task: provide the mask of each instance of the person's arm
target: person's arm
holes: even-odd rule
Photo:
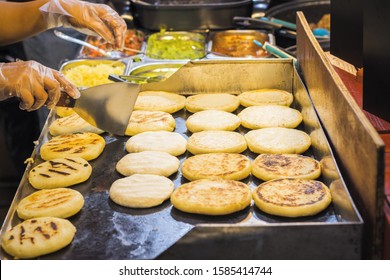
[[[13,2],[0,2],[0,8],[1,12],[0,21],[0,45],[5,45],[17,42],[46,30],[47,28],[47,24],[45,19],[39,8],[50,0],[37,0],[35,1],[21,3]]]
[[[0,2],[0,8],[1,12],[0,21],[0,45],[4,45],[12,43],[34,35],[47,29],[63,26],[72,28],[87,34],[99,35],[116,48],[122,49],[124,42],[124,34],[126,30],[126,23],[114,10],[107,5],[97,4],[76,0],[38,0],[34,1],[21,3],[4,2]]]

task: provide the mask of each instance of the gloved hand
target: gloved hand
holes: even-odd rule
[[[45,104],[51,109],[58,101],[61,93],[61,89],[69,94],[72,98],[77,98],[81,95],[76,87],[68,81],[60,72],[46,67],[35,61],[17,61],[19,62],[0,63],[0,100],[4,100],[11,97],[18,97],[20,100],[19,108],[30,111],[35,110]]]
[[[118,49],[122,49],[124,45],[124,36],[127,27],[125,21],[112,9],[108,5],[100,4],[95,4],[77,0],[49,0],[46,4],[41,7],[40,10],[46,20],[49,28],[64,26],[65,27],[70,27],[88,35],[99,35],[105,39],[109,43]]]

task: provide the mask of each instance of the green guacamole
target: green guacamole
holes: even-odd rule
[[[183,32],[165,32],[161,33],[157,33],[150,35],[148,39],[146,53],[150,58],[161,59],[196,59],[201,58],[205,56],[205,39],[203,35],[197,33]]]

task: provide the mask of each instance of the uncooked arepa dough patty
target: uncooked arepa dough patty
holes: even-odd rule
[[[178,156],[182,154],[186,151],[187,140],[183,136],[176,132],[160,131],[149,131],[147,132],[143,132],[131,137],[126,143],[126,150],[130,153],[146,151],[159,151],[166,152],[174,156]]]
[[[42,217],[26,220],[5,232],[2,238],[1,245],[5,252],[17,258],[28,259],[55,252],[65,247],[71,243],[75,235],[76,229],[71,222],[66,219],[51,217]]]
[[[183,162],[181,170],[184,177],[191,181],[202,179],[208,179],[217,178],[235,180],[241,180],[249,176],[251,169],[251,161],[245,156],[241,154],[229,153],[211,153],[207,154],[200,154],[188,158]]]
[[[289,178],[277,179],[260,184],[253,192],[253,198],[256,205],[259,209],[269,214],[288,217],[312,216],[326,209],[331,202],[331,195],[328,187],[319,181],[313,180]]]
[[[320,163],[313,158],[296,154],[261,154],[252,162],[252,174],[258,178],[267,181],[275,179],[286,178],[314,179],[317,179],[321,174],[321,167]]]
[[[50,160],[63,157],[79,157],[83,158],[88,161],[92,160],[98,157],[103,151],[105,146],[105,142],[104,138],[97,134],[88,132],[83,133],[79,133],[56,136],[49,140],[48,142],[44,143],[40,149],[40,154],[43,160]]]
[[[238,96],[240,101],[241,105],[247,107],[251,106],[266,105],[273,105],[290,106],[293,101],[293,95],[289,92],[283,90],[275,89],[258,89],[260,90],[255,90],[244,92]]]
[[[120,173],[125,176],[129,176],[135,174],[150,174],[159,175],[167,177],[178,171],[180,165],[180,161],[177,157],[173,156],[166,152],[154,151],[144,151],[142,152],[126,154],[123,158],[119,160],[116,166],[116,170]]]
[[[109,193],[110,198],[116,203],[122,206],[134,208],[150,208],[161,204],[169,198],[174,189],[174,185],[172,181],[163,176],[147,174],[136,174],[117,180],[112,184]]]
[[[171,196],[171,201],[174,207],[184,212],[197,214],[212,215],[227,215],[244,209],[251,204],[251,190],[247,185],[239,181],[216,179],[201,179],[184,184],[175,190]]]
[[[92,172],[92,168],[90,164],[85,160],[81,158],[75,158],[70,157],[68,158],[59,158],[46,161],[34,167],[29,173],[29,181],[32,186],[37,189],[50,189],[54,188],[67,187],[86,181],[90,176]]]

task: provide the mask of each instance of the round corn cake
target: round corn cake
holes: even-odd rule
[[[247,128],[251,129],[255,129],[271,127],[279,127],[294,128],[298,126],[302,121],[302,117],[301,113],[297,110],[293,109],[289,107],[277,105],[264,105],[262,106],[251,106],[246,108],[239,113],[238,116],[241,120],[241,125]]]
[[[249,148],[252,152],[260,154],[262,153],[281,154],[292,154],[296,153],[299,154],[304,152],[310,147],[311,143],[311,139],[309,135],[302,131],[295,129],[277,127],[275,128],[264,128],[250,131],[244,135],[247,142]]]
[[[210,215],[225,215],[240,211],[249,206],[251,202],[251,190],[247,185],[239,181],[216,179],[201,179],[181,185],[171,194],[171,201],[174,207],[184,212],[197,214]]]
[[[62,218],[66,218],[72,216],[80,211],[84,204],[84,199],[81,193],[75,190],[67,188],[58,188],[56,189],[46,189],[35,192],[21,200],[17,208],[17,213],[20,218],[25,220],[28,219],[48,216]]]
[[[150,208],[161,204],[169,198],[174,189],[174,185],[172,181],[163,176],[148,174],[136,174],[115,181],[110,188],[109,195],[114,202],[122,206],[134,208]]]
[[[151,131],[158,131],[162,130],[171,132],[175,129],[176,125],[175,120],[171,114],[161,111],[147,111],[139,110],[137,111],[133,111],[130,118],[129,123],[126,129],[125,135],[132,136],[138,134],[142,132]]]
[[[241,122],[239,117],[231,113],[223,111],[217,110],[206,110],[195,113],[187,118],[186,122],[186,126],[188,130],[194,133],[207,130],[222,130],[233,131],[239,127]]]
[[[168,113],[174,113],[184,108],[186,101],[186,97],[178,94],[161,91],[144,91],[139,93],[138,97],[135,104],[134,110],[157,111],[162,111]]]
[[[183,162],[181,170],[184,177],[191,181],[202,179],[208,179],[217,178],[235,180],[241,180],[249,176],[251,169],[251,161],[245,156],[241,154],[227,153],[211,153],[207,154],[200,154],[188,158]]]
[[[57,106],[59,107],[55,107],[56,112],[57,116],[62,117],[60,118],[68,116],[75,114],[77,114],[72,108],[64,107]]]
[[[231,94],[219,93],[213,94],[198,94],[187,97],[185,106],[187,111],[194,113],[205,110],[219,110],[228,112],[232,112],[236,110],[239,106],[240,102],[237,96]]]
[[[82,158],[72,157],[68,158],[58,158],[46,161],[36,166],[30,170],[28,179],[30,183],[34,188],[39,189],[49,189],[56,188],[67,187],[86,181],[90,176],[92,172],[92,167],[87,161]]]
[[[5,252],[15,257],[15,258],[28,259],[55,252],[65,247],[71,243],[75,235],[76,229],[71,222],[66,219],[51,217],[40,217],[26,220],[7,231],[3,234],[1,245]]]
[[[187,140],[183,136],[178,133],[174,132],[160,131],[151,131],[147,132],[143,132],[131,137],[126,143],[126,150],[130,153],[146,151],[159,151],[166,152],[174,156],[178,156],[182,154],[186,151]]]
[[[166,152],[154,151],[144,151],[142,152],[126,154],[123,158],[119,160],[116,166],[116,170],[121,174],[125,176],[129,176],[135,174],[153,174],[168,177],[179,170],[180,162],[177,157],[173,156]]]
[[[49,130],[50,134],[54,136],[69,134],[76,133],[86,132],[90,132],[98,134],[100,134],[104,133],[104,131],[92,125],[87,122],[77,114],[72,114],[72,115],[64,117],[57,119],[50,125]]]
[[[247,146],[244,136],[237,132],[227,131],[203,131],[192,134],[188,139],[187,144],[187,150],[193,154],[214,153],[240,153],[246,150]]]
[[[351,199],[350,195],[344,185],[343,181],[339,179],[335,179],[331,184],[330,183],[329,190],[331,194],[333,204],[339,213],[341,210],[344,216],[346,213],[354,215],[355,211],[355,209],[352,203],[351,204],[352,199]]]
[[[244,92],[239,95],[240,104],[245,107],[263,105],[273,105],[290,106],[293,101],[293,95],[289,92],[283,90],[275,89],[258,89],[260,90],[255,90]]]
[[[83,158],[88,161],[97,158],[103,151],[105,146],[105,142],[104,138],[97,134],[88,132],[80,133],[62,135],[54,137],[47,142],[42,145],[40,149],[40,154],[42,159],[47,160],[66,157],[79,157]]]
[[[334,180],[339,179],[340,175],[339,174],[338,169],[332,156],[326,156],[320,160],[321,167],[322,173],[324,177],[325,178],[329,180]]]
[[[252,174],[258,178],[265,181],[274,180],[272,179],[289,178],[312,179],[317,179],[321,174],[321,167],[320,163],[313,158],[296,154],[261,154],[252,162]]]
[[[312,216],[326,209],[332,200],[330,192],[327,186],[320,181],[303,179],[289,178],[277,179],[260,184],[253,192],[253,198],[256,206],[261,210],[269,214],[287,217],[291,217]]]

